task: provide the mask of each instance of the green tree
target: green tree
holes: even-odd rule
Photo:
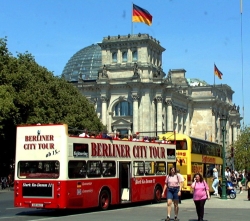
[[[237,141],[233,143],[234,152],[234,156],[235,168],[239,170],[246,169],[246,170],[250,170],[250,127],[246,127],[241,130],[241,135],[239,136]]]
[[[88,102],[87,98],[82,95],[73,85],[67,82],[62,78],[56,77],[44,67],[37,64],[33,56],[27,52],[22,54],[18,52],[16,58],[8,51],[7,44],[7,39],[0,39],[0,140],[3,151],[0,155],[2,159],[14,158],[16,125],[22,124],[51,123],[65,123],[69,125],[69,128],[75,128],[71,133],[78,133],[85,128],[91,131],[101,131],[103,127],[95,112],[93,105]]]

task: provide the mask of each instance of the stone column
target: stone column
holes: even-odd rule
[[[162,134],[162,100],[163,100],[161,96],[157,96],[156,98],[157,104],[157,135],[159,131],[160,134],[161,132]]]
[[[220,124],[220,115],[218,112],[217,117],[217,124],[216,122],[218,130],[217,131],[217,137],[216,137],[218,141],[218,143],[222,143],[222,138],[221,134],[222,132],[222,128]]]
[[[139,127],[137,126],[139,126],[139,122],[138,109],[138,104],[139,96],[137,95],[132,95],[133,103],[133,133],[139,132],[138,131]]]
[[[213,142],[215,142],[215,141],[216,133],[215,135],[216,129],[216,123],[215,114],[216,114],[214,109],[212,109],[212,127],[211,136],[209,140]]]
[[[236,123],[233,123],[233,141],[234,143],[237,139],[237,127]]]
[[[237,141],[240,135],[240,124],[237,124],[237,139],[236,137]]]
[[[97,103],[98,99],[96,98],[93,99],[94,107],[94,108],[97,113]]]
[[[167,123],[167,131],[173,131],[173,120],[172,105],[172,100],[168,99],[165,100],[167,107],[167,117],[166,115]]]
[[[233,135],[232,129],[232,125],[230,119],[229,122],[229,126],[228,130],[229,140],[229,145],[232,145],[232,133]]]
[[[186,122],[186,133],[189,137],[191,133],[190,128],[191,130],[190,125],[191,125],[190,122],[190,118],[192,114],[192,106],[189,102],[188,105],[187,117]]]
[[[128,132],[128,139],[130,137],[131,133],[131,127],[129,127],[127,128]]]
[[[102,104],[102,122],[105,127],[107,124],[107,102],[108,100],[106,96],[101,96]]]

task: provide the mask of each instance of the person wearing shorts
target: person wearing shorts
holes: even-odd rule
[[[171,167],[169,171],[169,174],[166,176],[165,183],[162,194],[162,197],[164,197],[165,192],[167,189],[167,217],[166,221],[169,221],[170,219],[172,204],[173,202],[174,204],[174,210],[175,216],[174,220],[178,220],[177,216],[178,218],[179,206],[178,208],[179,197],[181,194],[182,187],[184,179],[183,181],[183,179],[180,175],[176,173],[176,171],[174,167]]]

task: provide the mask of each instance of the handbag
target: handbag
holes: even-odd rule
[[[206,187],[204,182],[203,180],[204,190],[206,194],[207,199],[208,199],[208,195],[206,189]]]

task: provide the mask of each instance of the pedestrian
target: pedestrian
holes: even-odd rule
[[[229,167],[227,167],[225,171],[225,178],[229,181],[230,181],[231,173]]]
[[[234,171],[232,171],[231,174],[231,180],[233,184],[233,187],[236,188],[237,186],[237,177]]]
[[[176,171],[174,167],[171,167],[168,175],[166,175],[165,183],[162,194],[162,196],[163,198],[166,190],[167,188],[167,219],[164,221],[169,221],[170,219],[172,204],[173,202],[174,204],[174,210],[175,216],[174,220],[178,220],[177,216],[178,218],[179,206],[178,208],[179,197],[181,194],[182,187],[183,185],[182,178],[178,173],[177,175]]]
[[[196,208],[197,215],[198,217],[198,221],[203,221],[204,213],[204,209],[205,203],[208,198],[209,201],[210,197],[209,188],[206,182],[200,173],[196,173],[194,176],[194,181],[191,186],[191,187],[194,191],[193,192],[193,198]]]
[[[1,188],[3,191],[4,187],[4,177],[1,177]]]
[[[176,170],[177,174],[181,177],[181,181],[184,185],[184,178],[180,172],[180,169],[178,169]],[[181,194],[179,197],[179,204],[181,204]]]
[[[217,197],[218,193],[218,187],[219,181],[218,176],[218,172],[216,168],[214,168],[213,171],[213,180],[212,187],[214,191],[214,195],[216,195]]]
[[[248,196],[247,197],[249,201],[250,199],[250,181],[247,182],[247,187],[246,187],[248,192]],[[249,177],[249,172],[248,175]]]
[[[5,189],[7,186],[7,178],[5,177],[1,177],[1,185],[2,189]]]
[[[239,175],[237,179],[239,190],[240,188],[239,193],[240,194],[242,194],[242,184],[243,176],[241,171],[239,171]]]

